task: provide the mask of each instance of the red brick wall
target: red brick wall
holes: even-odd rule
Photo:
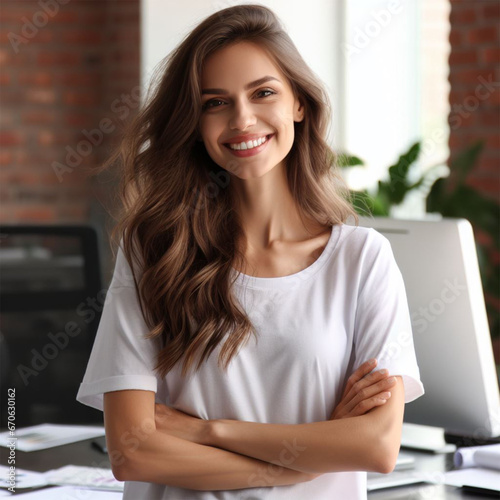
[[[140,75],[140,0],[3,0],[0,4],[0,95],[2,110],[0,118],[0,221],[10,223],[24,222],[51,223],[90,222],[102,230],[104,254],[108,245],[106,234],[112,223],[103,208],[115,190],[115,181],[103,181],[103,176],[90,178],[83,169],[102,162],[119,127],[139,103],[129,96],[138,90]],[[68,158],[69,149],[77,153]]]
[[[450,22],[451,26],[450,38],[451,50],[449,61],[450,67],[449,81],[451,86],[450,95],[451,112],[450,117],[450,133],[449,144],[451,157],[475,140],[484,139],[485,147],[476,167],[467,179],[468,184],[480,190],[485,196],[498,199],[500,194],[500,14],[500,2],[496,0],[451,0]]]
[[[477,189],[486,197],[496,200],[500,199],[500,27],[500,2],[496,0],[451,0],[450,22],[451,26],[450,37],[451,51],[449,61],[450,100],[451,112],[449,117],[450,127],[450,161],[462,150],[477,140],[484,140],[485,146],[477,163],[466,179],[467,184]],[[495,358],[500,364],[500,302],[490,289],[485,289],[485,299],[489,315],[490,329],[495,338],[493,342]],[[498,275],[499,270],[500,254],[492,242],[492,236],[486,234],[475,226],[474,231],[477,242],[483,245],[487,250],[489,269],[483,271],[490,275]]]

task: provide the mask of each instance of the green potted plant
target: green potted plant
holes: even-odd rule
[[[426,212],[438,212],[445,217],[458,217],[468,219],[473,226],[476,236],[481,234],[480,243],[476,237],[476,246],[492,340],[497,364],[500,363],[500,312],[498,308],[500,301],[500,265],[494,257],[500,250],[500,205],[497,201],[486,198],[472,187],[466,184],[466,176],[473,168],[484,146],[483,141],[478,141],[462,151],[450,162],[450,176],[437,178],[432,185],[426,199]],[[420,154],[420,142],[416,142],[401,156],[395,164],[388,168],[388,180],[379,180],[375,194],[366,190],[350,191],[356,211],[361,215],[390,216],[391,207],[399,205],[410,191],[420,188],[439,165],[434,165],[414,183],[407,180],[412,166]],[[338,154],[338,163],[341,168],[349,168],[355,166],[363,166],[364,162],[358,157],[345,154]]]

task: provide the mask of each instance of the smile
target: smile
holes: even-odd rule
[[[256,140],[245,142],[238,143],[228,144],[229,147],[234,150],[241,150],[252,149],[252,148],[260,146],[261,144],[267,140],[267,136],[264,136]]]
[[[241,157],[252,156],[261,152],[267,145],[269,141],[275,134],[270,134],[272,135],[264,136],[252,141],[230,144],[224,144],[224,146],[232,152],[235,156]]]

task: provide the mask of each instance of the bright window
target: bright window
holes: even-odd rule
[[[345,58],[345,148],[348,153],[361,157],[367,163],[365,168],[356,168],[345,174],[351,188],[374,190],[379,179],[385,178],[388,168],[417,140],[422,141],[422,150],[418,161],[412,168],[411,180],[415,180],[433,164],[446,163],[448,156],[448,106],[449,6],[448,0],[401,0],[397,1],[365,0],[361,2],[345,2],[346,18],[344,54]],[[419,216],[425,213],[425,191],[408,195],[403,205],[394,210],[393,216]]]

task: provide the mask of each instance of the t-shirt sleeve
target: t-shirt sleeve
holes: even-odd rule
[[[105,299],[100,321],[87,367],[76,397],[77,401],[103,411],[103,393],[128,389],[147,390],[157,392],[157,378],[154,371],[157,349],[156,339],[149,340],[144,337],[149,331],[142,315],[130,267],[120,245],[117,255],[113,277]]]
[[[370,358],[376,358],[378,363],[374,370],[386,368],[390,375],[402,375],[405,392],[405,403],[411,402],[425,393],[421,380],[414,347],[411,322],[405,287],[402,275],[395,259],[390,242],[385,236],[374,230],[373,239],[364,260],[363,271],[360,278],[358,299],[356,309],[354,339],[355,360],[353,371]]]

